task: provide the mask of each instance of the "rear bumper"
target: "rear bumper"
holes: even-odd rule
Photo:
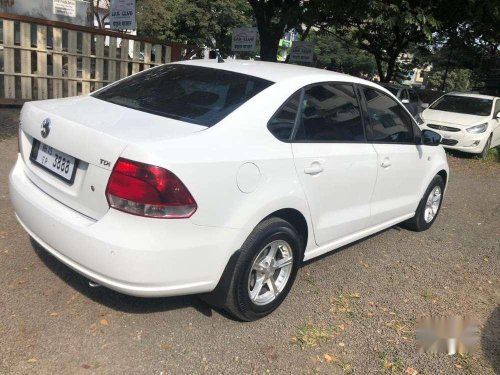
[[[237,247],[238,231],[233,229],[195,225],[189,219],[170,220],[143,218],[111,209],[98,221],[92,220],[55,200],[36,187],[25,174],[23,160],[19,158],[9,177],[11,200],[19,222],[34,239],[49,252],[68,266],[91,280],[116,291],[131,295],[147,297],[192,294],[212,291],[216,286],[231,255]]]

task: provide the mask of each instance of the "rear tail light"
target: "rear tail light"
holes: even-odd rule
[[[188,218],[197,210],[196,202],[188,190],[176,175],[163,168],[120,158],[115,165],[107,185],[106,194],[109,206],[122,211],[141,216],[160,218]]]

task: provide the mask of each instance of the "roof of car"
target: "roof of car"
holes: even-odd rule
[[[175,62],[182,64],[219,69],[245,74],[268,80],[273,82],[277,82],[295,78],[299,75],[303,77],[308,75],[316,79],[320,76],[324,76],[325,81],[338,81],[361,82],[366,82],[364,80],[344,74],[321,69],[283,63],[277,63],[260,61],[246,60],[238,60],[228,59],[223,63],[218,63],[216,59],[202,59],[198,60],[190,60]]]
[[[476,93],[472,93],[454,92],[450,92],[445,95],[450,95],[459,96],[470,97],[486,99],[494,99],[497,97],[493,96],[480,94]]]

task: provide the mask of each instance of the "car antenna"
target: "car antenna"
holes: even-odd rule
[[[216,49],[217,62],[219,63],[223,63],[225,62],[220,53],[220,50],[218,49]]]

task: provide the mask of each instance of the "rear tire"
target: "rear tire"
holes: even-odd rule
[[[439,213],[441,207],[444,189],[444,182],[441,176],[436,175],[431,182],[419,204],[414,217],[404,222],[403,226],[411,230],[418,232],[424,231],[430,228],[436,219]]]
[[[300,238],[296,230],[289,222],[279,218],[269,218],[260,223],[249,236],[240,250],[240,255],[236,263],[228,291],[227,299],[223,308],[233,316],[242,321],[253,321],[261,318],[271,313],[283,302],[290,290],[295,279],[300,262],[301,254]]]

